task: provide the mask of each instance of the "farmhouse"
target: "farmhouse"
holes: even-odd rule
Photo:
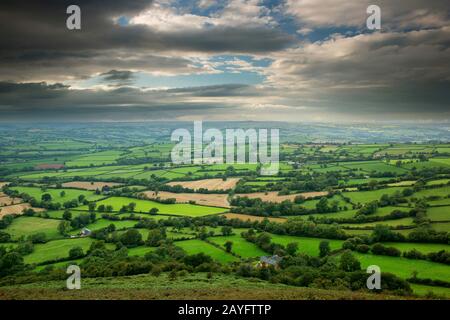
[[[86,228],[83,228],[80,233],[80,236],[88,236],[92,234],[90,233],[92,233],[90,229]]]
[[[280,267],[279,266],[279,263],[282,259],[283,258],[277,255],[272,255],[274,256],[264,256],[260,257],[260,261],[258,262],[257,267],[262,268],[272,266],[276,268]]]

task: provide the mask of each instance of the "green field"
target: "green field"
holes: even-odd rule
[[[400,187],[392,187],[390,188],[380,189],[372,191],[368,191],[348,192],[343,192],[342,195],[351,199],[352,203],[356,203],[354,204],[360,203],[362,204],[377,200],[381,200],[380,199],[384,194],[391,195],[397,192],[400,192],[404,189]]]
[[[427,217],[432,221],[446,221],[450,222],[450,206],[444,206],[440,207],[432,207],[427,209]]]
[[[282,235],[270,234],[273,243],[281,244],[281,245],[285,246],[289,243],[298,243],[298,252],[299,252],[314,256],[318,256],[319,252],[319,245],[321,241],[328,241],[331,249],[332,250],[341,249],[343,241],[339,240],[327,239],[314,238],[300,237],[286,235]]]
[[[106,206],[111,205],[114,211],[118,212],[124,205],[129,205],[131,202],[136,204],[135,212],[140,213],[147,213],[153,208],[157,208],[159,214],[165,214],[183,216],[189,216],[194,217],[222,213],[226,211],[225,209],[203,206],[187,204],[164,204],[153,201],[122,197],[111,197],[97,202],[97,206],[102,205],[102,204]],[[89,208],[86,206],[82,206],[78,209],[82,210],[86,210]]]
[[[71,248],[78,246],[82,248],[85,253],[88,250],[91,244],[94,240],[90,238],[76,238],[74,239],[69,239],[57,240],[51,241],[45,244],[38,244],[34,246],[34,250],[31,254],[24,256],[24,262],[29,264],[45,262],[51,260],[65,258],[69,256],[69,252]]]
[[[40,201],[43,194],[50,194],[52,199],[50,201],[55,202],[63,203],[70,200],[77,199],[80,195],[84,195],[88,201],[93,201],[102,198],[104,196],[98,195],[91,191],[72,189],[54,189],[48,188],[44,190],[40,188],[32,187],[12,187],[11,189],[19,192],[20,193],[25,193],[39,201]],[[65,195],[61,197],[61,192],[65,191]]]
[[[362,268],[366,268],[370,265],[376,265],[380,267],[382,272],[388,272],[393,273],[405,279],[410,278],[414,270],[418,272],[417,277],[420,278],[428,278],[436,280],[440,280],[449,281],[450,277],[450,268],[443,264],[422,260],[413,260],[400,257],[379,256],[370,254],[365,254],[355,253],[355,256],[360,260]]]
[[[119,230],[133,227],[136,225],[137,221],[133,220],[125,220],[115,221],[104,219],[100,218],[102,219],[97,219],[95,222],[88,225],[85,227],[92,231],[101,229],[107,227],[112,224],[116,227],[116,230]],[[71,232],[71,234],[75,234],[79,233],[80,230],[76,230]]]
[[[268,254],[254,244],[246,240],[239,235],[235,235],[233,236],[221,236],[213,237],[209,238],[209,240],[222,246],[222,248],[226,241],[230,241],[233,243],[231,251],[237,254],[243,258],[252,258],[266,255]]]
[[[220,262],[226,263],[231,262],[239,260],[230,254],[227,253],[223,250],[219,249],[212,245],[204,241],[196,239],[191,240],[179,241],[175,244],[185,250],[187,254],[193,255],[194,254],[203,253],[210,256],[214,259]]]
[[[273,287],[284,298],[289,298],[293,287],[279,284],[282,278],[287,283],[299,283],[303,275],[294,275],[281,263],[275,274],[267,276],[259,263],[260,257],[273,254],[242,237],[241,233],[252,228],[258,234],[268,231],[272,243],[287,246],[290,242],[298,245],[297,254],[313,256],[310,262],[339,260],[344,239],[324,239],[330,237],[341,238],[336,229],[350,236],[371,236],[376,225],[384,225],[405,237],[404,242],[382,242],[385,247],[395,247],[403,253],[415,249],[424,254],[450,250],[445,234],[434,235],[431,231],[450,232],[450,156],[450,143],[401,143],[402,139],[371,139],[369,135],[381,133],[385,128],[376,126],[366,130],[360,137],[349,133],[357,127],[351,126],[329,138],[316,133],[311,135],[284,128],[280,157],[280,172],[273,176],[262,176],[258,164],[239,163],[201,164],[172,164],[170,156],[174,144],[169,139],[171,127],[156,128],[149,122],[136,131],[129,125],[117,128],[109,122],[105,131],[94,129],[73,130],[58,138],[58,131],[19,131],[16,135],[4,134],[0,156],[0,180],[13,183],[2,191],[7,194],[9,189],[28,194],[39,201],[32,205],[44,208],[31,217],[16,215],[8,227],[6,217],[3,231],[11,235],[12,239],[0,245],[9,253],[19,247],[19,241],[39,232],[46,234],[46,244],[35,244],[33,253],[23,256],[24,262],[33,265],[9,275],[5,283],[24,283],[11,286],[12,290],[34,288],[43,292],[55,284],[47,279],[60,279],[58,274],[70,263],[82,265],[82,261],[94,261],[90,272],[100,272],[93,278],[83,280],[83,288],[91,286],[92,291],[78,290],[92,299],[99,299],[98,288],[113,288],[113,293],[105,291],[105,295],[118,296],[127,290],[135,295],[151,289],[151,297],[167,299],[168,292],[179,298],[178,288],[182,288],[184,297],[194,298],[215,296],[220,288],[229,287],[233,299],[255,284],[265,294],[251,297],[271,297]],[[228,196],[255,192],[289,194],[326,191],[334,196],[327,198],[329,206],[337,200],[337,212],[317,213],[318,197],[295,205],[260,203],[256,205],[241,202],[231,209],[185,203],[167,204],[139,198],[142,190],[180,192],[167,182],[197,180],[203,178],[227,179],[233,177],[241,180]],[[113,225],[116,230],[107,236],[107,249],[115,249],[117,240],[124,241],[124,233],[132,229],[138,230],[142,238],[128,239],[128,256],[107,252],[95,258],[82,258],[69,261],[69,250],[80,245],[86,253],[98,234],[80,238],[79,215],[88,215],[89,205],[81,203],[70,210],[76,226],[65,238],[57,230],[65,210],[44,210],[58,207],[40,201],[45,192],[51,195],[51,202],[63,204],[82,195],[95,204],[96,220],[85,227],[94,231]],[[450,282],[450,266],[430,261],[361,253],[354,251],[353,255],[360,260],[363,269],[370,265],[378,265],[382,272],[390,272],[404,279],[409,278],[415,270],[418,277]],[[306,298],[365,298],[368,293],[334,288],[316,289],[322,286],[334,286],[334,282],[325,271],[307,288],[294,288]],[[177,252],[171,257],[172,246],[181,248],[189,255],[204,253],[223,266],[210,264],[211,272],[203,273],[185,263],[186,259]],[[107,190],[92,191],[57,187],[60,183],[73,181],[101,181],[121,183],[120,187]],[[397,193],[398,197],[365,217],[356,218],[359,208],[368,203]],[[164,229],[167,237],[160,242],[162,250],[144,245],[152,228]],[[411,284],[415,293],[425,297],[429,291],[450,298],[449,288]],[[293,269],[315,271],[329,266],[306,266],[299,260],[283,256],[293,262]],[[397,209],[409,217],[371,222],[362,222],[387,216]],[[322,240],[329,242],[332,253],[323,260],[318,259]],[[117,270],[116,276],[105,278],[102,266],[114,261]],[[251,221],[225,219],[221,213],[242,212]],[[423,224],[413,216],[414,209],[422,206],[427,209]],[[121,219],[116,221],[101,217],[106,210],[98,210],[100,205],[113,207],[108,214]],[[415,242],[407,235],[419,229],[424,238]],[[65,164],[63,169],[43,169],[43,164]],[[59,298],[68,293],[62,289],[51,293]],[[380,299],[391,298],[383,293],[368,296]],[[403,189],[414,189],[413,195],[402,196]],[[281,218],[258,223],[262,216]],[[232,233],[224,237],[224,226],[232,227]],[[340,279],[350,288],[348,273]],[[231,253],[227,253],[224,244],[232,241]],[[428,140],[435,139],[431,130],[424,136]],[[46,268],[47,263],[60,270],[51,271]],[[194,291],[211,284],[208,291]],[[153,220],[137,225],[140,218]],[[148,213],[153,208],[159,209],[156,215]],[[134,213],[128,207],[131,202],[135,204]],[[413,138],[406,132],[404,140]],[[241,275],[252,270],[248,278]],[[289,253],[275,250],[281,256]],[[432,141],[444,141],[441,136]],[[56,287],[64,287],[61,280]],[[145,255],[157,251],[158,255]],[[159,277],[152,276],[162,271]]]
[[[57,228],[60,221],[53,219],[47,219],[35,217],[21,217],[14,219],[11,225],[7,227],[5,231],[11,235],[13,239],[17,239],[23,236],[25,238],[31,235],[38,233],[45,233],[47,240],[61,238],[62,236],[58,233]]]

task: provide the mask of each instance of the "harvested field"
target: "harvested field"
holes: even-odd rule
[[[40,208],[32,208],[30,204],[26,203],[21,203],[23,204],[9,205],[11,206],[0,207],[0,218],[1,218],[6,215],[13,214],[22,214],[22,211],[25,209],[31,208],[35,211],[37,212],[44,211],[44,209]]]
[[[156,195],[154,191],[146,191],[141,193],[149,199],[155,199],[159,197],[161,199],[166,199],[175,198],[177,203],[189,203],[189,201],[195,201],[196,204],[228,208],[231,207],[227,199],[228,195],[226,194],[210,194],[188,193],[176,193],[161,191]]]
[[[22,199],[20,198],[12,198],[2,193],[0,193],[0,207],[5,206],[9,206],[14,204],[18,204],[22,202]]]
[[[202,188],[210,190],[224,190],[233,189],[236,185],[240,178],[228,178],[225,182],[221,179],[207,179],[192,181],[181,181],[169,182],[168,185],[172,186],[179,185],[185,188],[196,190]]]
[[[229,213],[227,213],[222,215],[228,219],[239,219],[245,221],[249,220],[252,221],[261,221],[265,219],[266,217],[259,216],[255,216],[243,214]],[[288,220],[285,218],[279,218],[267,217],[268,220],[272,222],[276,222],[281,223],[285,222]]]
[[[65,167],[64,164],[40,164],[35,166],[35,169],[41,170],[52,169],[61,169]]]
[[[278,192],[274,191],[270,192],[260,192],[250,193],[236,194],[236,196],[252,198],[259,198],[263,201],[268,202],[281,202],[287,200],[289,200],[294,201],[295,197],[302,195],[305,199],[307,199],[321,196],[325,196],[329,193],[325,191],[315,192],[308,192],[295,194],[285,195],[278,195]]]
[[[107,182],[94,182],[76,181],[72,181],[74,182],[71,182],[63,183],[61,187],[76,188],[88,190],[94,190],[98,189],[101,190],[104,186],[113,187],[119,186],[123,185],[121,183]]]

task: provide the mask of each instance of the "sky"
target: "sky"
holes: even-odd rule
[[[313,122],[450,121],[450,16],[448,0],[201,0],[69,0],[43,0],[37,1],[1,0],[0,8],[0,121],[80,121],[231,120]],[[74,3],[81,8],[81,30],[69,30],[66,26],[66,8]],[[369,5],[378,5],[381,10],[381,30],[368,30],[366,23],[369,14],[365,11]]]

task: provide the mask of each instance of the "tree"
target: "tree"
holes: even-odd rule
[[[228,236],[232,234],[232,227],[228,226],[223,226],[221,229],[221,231],[224,236]]]
[[[298,249],[298,243],[296,242],[291,242],[293,243],[288,243],[286,246],[286,251],[289,255],[294,256]]]
[[[88,204],[88,208],[90,212],[93,212],[94,211],[96,207],[96,203],[95,202],[91,202]]]
[[[60,192],[60,197],[65,197],[66,193],[64,190]]]
[[[209,263],[213,262],[213,260],[210,256],[205,254],[202,252],[197,254],[191,255],[187,255],[189,256],[184,257],[184,263],[187,265],[194,267],[196,267],[200,265],[205,263]]]
[[[226,250],[226,252],[230,253],[232,248],[233,242],[229,241],[226,241],[224,245],[224,246]]]
[[[316,209],[318,213],[325,213],[329,211],[328,200],[326,197],[322,197],[316,205]]]
[[[148,237],[146,243],[149,246],[158,246],[160,241],[164,240],[166,237],[165,232],[164,232],[160,229],[154,228],[156,229],[151,229],[148,234]]]
[[[46,241],[46,234],[42,232],[41,232],[29,236],[28,239],[30,241],[34,244],[35,243],[45,243]]]
[[[353,255],[349,250],[347,250],[341,255],[340,259],[339,264],[340,269],[345,270],[343,271],[349,272],[361,270],[361,267],[360,263]]]
[[[58,231],[60,234],[65,236],[70,228],[70,223],[68,221],[62,220],[58,225]]]
[[[141,233],[138,230],[134,229],[129,229],[119,237],[120,243],[121,241],[123,245],[128,246],[136,246],[141,244],[142,242],[142,237]]]
[[[105,210],[107,211],[105,212],[111,213],[113,211],[113,207],[111,205],[107,205]]]
[[[78,196],[78,200],[81,204],[85,199],[85,195],[82,194]]]
[[[329,242],[327,241],[321,241],[319,245],[319,249],[320,253],[319,254],[320,257],[324,257],[328,255],[330,252],[331,251]]]
[[[158,213],[159,209],[157,208],[152,208],[149,210],[149,214],[152,215],[156,215]]]
[[[97,210],[100,212],[105,212],[105,206],[106,205],[102,204],[98,206]]]
[[[69,210],[65,210],[62,216],[63,219],[66,220],[71,220],[72,216],[71,212]]]
[[[128,205],[129,212],[134,212],[136,207],[136,203],[132,202]]]
[[[11,237],[10,234],[6,233],[7,232],[0,231],[0,243],[7,242],[11,241]]]
[[[69,258],[72,259],[77,259],[83,257],[84,255],[83,249],[81,247],[77,246],[70,249],[69,254]]]
[[[52,196],[50,194],[46,193],[41,196],[41,200],[45,202],[50,202],[52,200]]]

